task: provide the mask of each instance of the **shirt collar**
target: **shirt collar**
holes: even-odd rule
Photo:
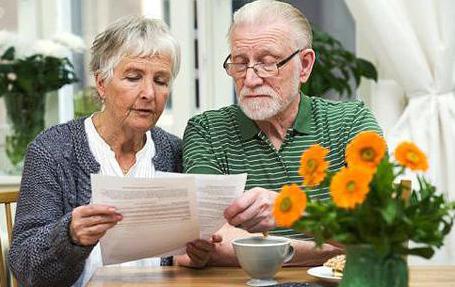
[[[240,133],[242,137],[242,138],[246,140],[251,138],[258,134],[260,130],[254,121],[247,117],[241,109],[239,106],[236,110],[237,112],[236,117],[239,124]]]
[[[312,129],[311,128],[314,122],[313,121],[311,110],[311,98],[301,93],[299,105],[299,109],[293,126],[293,129],[300,133],[306,134],[310,134]],[[247,117],[242,110],[238,107],[236,116],[239,124],[240,133],[243,139],[249,139],[255,136],[261,131],[254,121]]]
[[[306,134],[311,134],[312,132],[312,127],[314,123],[314,120],[312,114],[311,98],[307,95],[301,94],[299,106],[299,110],[297,114],[296,119],[293,126],[293,129],[301,133]]]

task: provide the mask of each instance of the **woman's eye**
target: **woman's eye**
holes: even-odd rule
[[[129,81],[135,82],[140,80],[141,78],[141,76],[139,75],[127,75],[125,78]]]
[[[156,78],[155,81],[158,85],[163,86],[168,86],[169,80],[161,78]]]

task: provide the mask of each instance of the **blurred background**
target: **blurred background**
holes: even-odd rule
[[[330,47],[324,54],[329,63],[332,55],[343,55],[339,67],[329,67],[332,80],[325,82],[318,80],[320,92],[309,93],[310,96],[320,96],[336,100],[363,100],[372,110],[384,131],[390,150],[399,142],[405,139],[414,141],[429,157],[430,169],[427,176],[449,200],[455,200],[455,150],[455,25],[455,0],[377,0],[373,1],[355,0],[294,0],[289,2],[303,11],[317,30],[318,48]],[[234,10],[251,1],[241,0],[0,0],[0,29],[16,33],[27,39],[47,39],[61,33],[71,33],[82,38],[86,48],[82,53],[70,52],[66,55],[74,66],[75,75],[80,81],[65,85],[57,91],[45,94],[45,127],[91,113],[99,107],[92,94],[93,79],[87,68],[89,60],[89,50],[95,35],[104,29],[108,24],[125,15],[140,14],[162,19],[167,22],[182,47],[182,65],[166,109],[157,125],[181,137],[188,119],[195,114],[235,103],[232,79],[226,75],[222,67],[223,61],[228,54],[226,35]],[[12,122],[7,116],[4,98],[0,97],[0,186],[15,186],[19,184],[21,168],[19,164],[12,164],[5,151],[6,139],[11,132]],[[431,260],[435,264],[448,263],[455,264],[455,232],[448,237],[445,249]],[[349,67],[351,75],[346,78],[337,78],[344,67]],[[356,56],[369,60],[358,62]]]

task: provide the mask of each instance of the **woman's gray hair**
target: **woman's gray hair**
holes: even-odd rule
[[[312,32],[310,23],[300,10],[287,3],[273,0],[259,0],[246,4],[234,13],[233,20],[228,33],[228,38],[231,43],[232,34],[236,27],[243,25],[261,25],[279,22],[287,24],[291,30],[295,39],[297,48],[311,48],[312,44]]]
[[[108,80],[112,78],[114,69],[123,57],[127,56],[136,57],[144,57],[158,54],[162,55],[164,54],[170,57],[172,65],[172,77],[174,80],[178,73],[180,66],[180,48],[178,43],[175,38],[171,35],[168,27],[162,20],[154,19],[150,19],[143,16],[130,16],[121,18],[108,26],[106,30],[97,35],[94,41],[91,49],[92,53],[92,58],[90,64],[91,69],[94,74],[99,74],[103,80]]]

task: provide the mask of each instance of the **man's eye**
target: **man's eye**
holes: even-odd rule
[[[275,62],[271,63],[262,63],[262,67],[269,69],[275,68],[276,64]]]
[[[248,65],[248,62],[244,61],[233,61],[232,64],[241,66],[243,65],[247,66],[245,65]]]
[[[234,63],[231,65],[231,69],[235,70],[242,71],[246,69],[248,65],[244,63]]]
[[[232,63],[237,64],[246,64],[244,65],[248,64],[248,59],[245,58],[240,56],[235,56],[237,57],[232,57],[231,59]]]
[[[277,63],[277,60],[274,58],[269,57],[262,59],[260,62],[264,65],[268,66],[273,65]]]

